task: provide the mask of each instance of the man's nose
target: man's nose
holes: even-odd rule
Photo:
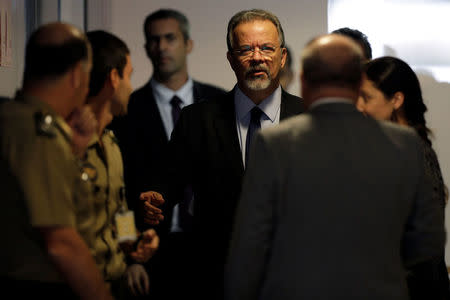
[[[253,60],[264,60],[265,58],[265,56],[264,56],[259,48],[254,48],[252,52],[251,57]]]
[[[159,38],[158,45],[158,49],[159,51],[163,51],[167,49],[168,43],[166,39],[162,38],[160,40]]]

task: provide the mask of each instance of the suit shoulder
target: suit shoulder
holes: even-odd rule
[[[394,123],[390,121],[377,121],[380,125],[380,127],[384,133],[390,141],[392,145],[394,145],[399,149],[416,149],[422,150],[422,140],[414,129],[409,127],[399,125]]]
[[[145,99],[151,96],[152,90],[149,84],[148,83],[133,91],[130,96],[130,102],[139,100],[138,101],[142,99]]]
[[[282,90],[282,98],[285,104],[290,111],[294,114],[298,114],[304,112],[306,109],[304,102],[302,98],[291,94],[287,92],[284,90]]]
[[[282,140],[286,141],[297,138],[297,137],[302,135],[307,134],[313,125],[313,119],[309,113],[303,113],[291,117],[280,122],[278,126],[269,127],[269,128],[262,130],[263,135],[268,139],[277,141]]]
[[[376,122],[380,123],[380,127],[384,130],[383,131],[390,135],[400,137],[398,138],[402,137],[410,139],[419,140],[420,142],[420,138],[414,129],[409,127],[399,125],[390,121],[385,121],[381,120]]]
[[[226,91],[222,88],[214,85],[201,82],[198,81],[194,81],[194,85],[201,97],[207,99],[213,99],[222,96],[226,94]]]

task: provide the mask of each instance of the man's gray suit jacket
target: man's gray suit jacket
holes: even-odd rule
[[[430,185],[425,175],[419,137],[410,129],[400,127],[388,122],[378,122],[362,115],[353,104],[333,103],[320,105],[308,112],[281,123],[279,127],[263,130],[254,141],[237,213],[227,267],[225,285],[226,299],[347,299],[408,299],[404,265],[413,264],[443,253],[445,241],[443,218],[439,203],[432,203]]]

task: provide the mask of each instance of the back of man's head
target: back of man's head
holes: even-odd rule
[[[356,29],[352,29],[347,27],[342,27],[331,32],[335,34],[340,34],[348,37],[352,39],[356,42],[362,47],[364,55],[366,60],[368,60],[372,59],[372,49],[370,44],[366,35],[360,31]]]
[[[161,9],[154,12],[147,16],[145,20],[143,29],[144,31],[144,35],[147,41],[150,39],[149,30],[151,23],[157,20],[166,19],[175,19],[178,23],[181,31],[183,35],[185,41],[190,40],[190,25],[188,20],[186,16],[180,12],[176,10],[172,9]]]
[[[346,37],[333,34],[329,34],[313,39],[305,48],[302,54],[302,83],[307,86],[309,90],[318,90],[326,88],[337,88],[350,90],[357,93],[361,84],[363,57],[362,51],[358,45],[353,41]]]
[[[89,97],[96,96],[103,87],[106,80],[113,69],[116,69],[120,77],[122,78],[124,68],[127,62],[127,57],[130,53],[129,49],[123,40],[112,34],[101,30],[94,31],[91,31],[86,34],[92,47],[93,59],[93,64],[90,77],[89,90]]]
[[[87,62],[89,57],[90,47],[89,43],[86,37],[80,30],[73,26],[65,23],[56,22],[44,25],[37,29],[30,37],[27,43],[25,53],[25,66],[23,79],[24,85],[35,81],[48,80],[55,80],[62,76],[79,62]]]

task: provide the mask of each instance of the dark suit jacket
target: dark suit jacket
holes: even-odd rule
[[[194,196],[194,228],[195,252],[198,256],[196,262],[196,266],[201,277],[196,281],[202,283],[201,290],[209,295],[210,299],[221,299],[224,261],[228,247],[235,208],[239,197],[244,169],[237,131],[234,101],[234,90],[221,98],[199,103],[184,108],[173,132],[169,145],[171,156],[175,158],[169,173],[171,183],[168,189],[167,196],[168,202],[172,205],[181,198],[181,192],[186,184],[192,185]],[[303,101],[297,97],[282,91],[280,115],[280,121],[304,111]]]
[[[242,196],[236,214],[236,223],[227,266],[226,285],[227,300],[276,299],[368,299],[408,299],[404,267],[444,253],[445,237],[442,202],[432,200],[432,188],[425,172],[420,139],[412,129],[401,127],[389,122],[378,122],[362,115],[353,104],[333,103],[316,106],[310,111],[288,121],[276,128],[263,130],[253,142],[249,164],[243,184]]]
[[[153,93],[150,82],[132,93],[129,103],[127,116],[120,118],[116,118],[109,127],[113,129],[119,141],[124,160],[125,180],[128,204],[130,208],[135,210],[137,226],[141,229],[148,227],[142,223],[142,211],[138,199],[141,192],[152,190],[160,190],[161,176],[166,168],[167,158],[167,149],[168,139]],[[225,94],[223,89],[207,84],[194,81],[193,90],[193,94],[194,102],[199,102],[206,99],[215,99]],[[164,212],[167,221],[172,219],[172,210]],[[170,223],[165,223],[166,227],[158,233],[165,235],[169,228]]]

